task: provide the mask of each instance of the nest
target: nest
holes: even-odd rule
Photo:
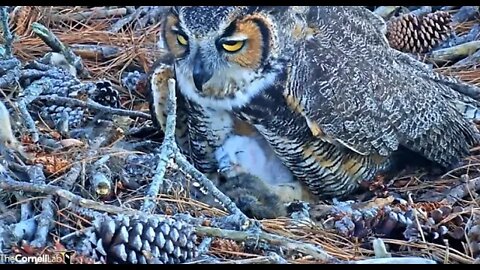
[[[150,125],[151,121],[147,116],[148,104],[145,98],[144,75],[160,53],[156,47],[162,10],[149,7],[143,11],[133,10],[129,7],[43,7],[23,6],[10,10],[10,29],[18,36],[13,45],[13,54],[24,64],[43,58],[52,49],[32,31],[33,23],[38,22],[45,26],[77,55],[81,58],[90,78],[77,80],[66,72],[54,70],[79,87],[77,92],[62,93],[60,97],[73,104],[71,109],[50,103],[59,100],[51,96],[40,98],[41,103],[30,106],[29,111],[35,111],[36,132],[42,140],[34,142],[26,127],[20,125],[17,134],[27,153],[34,156],[34,163],[43,166],[26,171],[18,170],[15,175],[27,175],[40,184],[58,185],[63,188],[44,196],[31,197],[20,195],[0,195],[0,248],[6,253],[29,255],[51,254],[73,250],[78,251],[72,263],[106,263],[105,255],[112,253],[120,259],[115,263],[148,261],[152,252],[162,254],[160,263],[180,262],[197,257],[202,251],[208,257],[195,259],[217,262],[258,263],[284,262],[295,263],[321,263],[330,262],[319,252],[282,252],[272,244],[272,237],[279,236],[278,245],[292,242],[321,246],[324,252],[336,260],[353,261],[371,258],[375,253],[370,237],[381,237],[392,255],[423,257],[446,263],[473,263],[479,255],[479,216],[478,197],[474,190],[478,190],[480,173],[479,148],[472,149],[471,156],[465,159],[465,166],[436,177],[424,172],[408,172],[385,184],[379,178],[378,185],[372,185],[373,198],[352,204],[318,205],[307,211],[315,222],[308,222],[296,217],[261,220],[260,224],[266,235],[258,234],[261,240],[270,240],[270,244],[262,245],[262,241],[251,243],[248,238],[230,231],[221,233],[207,230],[212,226],[226,223],[227,211],[220,204],[201,202],[201,191],[192,191],[197,179],[177,164],[166,163],[165,177],[161,184],[162,193],[152,199],[146,197],[150,184],[158,173],[155,168],[159,161],[157,151],[164,137],[150,134],[153,144],[137,147],[139,130]],[[439,62],[426,52],[424,59],[426,63],[434,64],[436,70],[480,86],[480,71],[472,64],[456,65],[448,61]],[[118,215],[141,208],[147,200],[154,200],[153,212],[164,215],[152,224],[145,220],[128,222],[123,218],[110,219],[99,215],[98,211]],[[31,213],[39,214],[35,227],[42,228],[42,222],[48,225],[47,234],[38,230],[21,235],[24,240],[8,244],[1,240],[7,233],[5,224],[13,224],[15,228],[30,228]],[[138,112],[112,117],[110,122],[92,125],[96,115],[108,108]],[[465,36],[479,21],[475,19],[455,25],[457,36]],[[87,134],[86,140],[69,138],[64,135],[75,131]],[[76,199],[75,195],[90,200],[86,203],[74,206],[65,202]],[[3,93],[13,99],[21,99],[17,87]],[[196,230],[200,238],[191,237],[191,228],[184,232],[186,224],[204,228]],[[88,106],[88,99],[94,100],[103,107]],[[87,246],[96,251],[82,252],[79,245]],[[109,231],[124,237],[115,242]],[[66,85],[53,85],[52,89],[65,89]],[[177,235],[171,235],[169,227],[175,228]],[[42,64],[34,64],[35,69],[40,71]],[[161,236],[161,240],[155,240],[154,232]],[[40,191],[29,186],[31,193]],[[402,202],[397,197],[411,198]],[[91,201],[104,203],[101,207]],[[14,107],[8,106],[12,112],[17,112]],[[130,236],[132,243],[125,244]],[[55,217],[51,223],[46,221]]]

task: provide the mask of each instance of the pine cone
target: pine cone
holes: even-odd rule
[[[390,45],[393,48],[403,52],[414,53],[426,53],[447,39],[452,30],[450,13],[441,11],[437,11],[423,16],[417,16],[410,13],[391,19],[387,24],[387,31],[386,35]]]
[[[112,85],[109,81],[100,81],[96,83],[96,88],[92,95],[92,99],[102,105],[107,106],[114,108],[120,108],[120,98],[119,93]]]
[[[457,215],[447,222],[441,225],[439,223],[450,217],[451,213],[461,213],[464,209],[458,206],[453,207],[445,205],[429,212],[428,210],[426,219],[419,215],[420,226],[427,241],[436,241],[442,244],[442,240],[447,238],[453,240],[464,240],[464,232],[468,218],[461,215]],[[421,233],[416,223],[411,223],[406,229],[404,233],[405,238],[410,241],[421,239]]]
[[[87,233],[77,250],[83,255],[88,256],[98,261],[109,263],[146,264],[173,264],[182,263],[198,256],[196,241],[196,236],[193,231],[193,227],[179,219],[173,218],[164,218],[156,216],[144,217],[131,217],[119,215],[114,219],[108,216],[103,216],[94,220],[94,229],[91,233]]]
[[[54,127],[61,121],[68,121],[69,128],[75,128],[80,126],[84,123],[85,119],[85,110],[80,107],[67,107],[55,105],[48,106],[42,107],[40,114],[43,118],[47,120],[52,121],[51,123]]]
[[[404,211],[396,207],[385,206],[380,208],[375,207],[371,207],[360,209],[352,209],[351,206],[345,203],[342,203],[332,208],[327,215],[325,219],[330,221],[325,224],[326,228],[333,229],[345,237],[352,237],[363,238],[373,235],[371,234],[378,235],[385,237],[389,237],[396,232],[404,230],[408,225],[412,223],[411,211]]]

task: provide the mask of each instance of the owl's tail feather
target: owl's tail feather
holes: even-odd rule
[[[443,86],[448,91],[444,91],[443,95],[446,99],[451,101],[455,109],[461,113],[462,113],[465,119],[472,121],[480,121],[480,87],[463,82],[452,77],[445,77],[449,81],[438,80],[434,80]],[[456,82],[452,82],[453,79]]]
[[[427,75],[429,79],[440,85],[440,89],[445,90],[441,93],[447,100],[451,101],[453,107],[458,111],[464,115],[465,119],[472,121],[476,120],[480,121],[480,87],[462,81],[456,78],[447,76],[440,74],[431,71],[431,73]]]
[[[461,101],[456,101],[454,104],[454,105],[459,112],[463,113],[463,114],[466,119],[473,121],[480,121],[480,108],[475,106],[470,103],[468,103]]]
[[[472,84],[467,83],[456,78],[447,76],[441,74],[435,73],[432,79],[437,83],[440,84],[450,91],[445,92],[444,95],[447,99],[453,100],[453,104],[457,110],[463,113],[464,117],[469,120],[480,120],[480,88]]]
[[[480,87],[461,81],[452,77],[448,77],[444,76],[445,75],[441,75],[438,77],[443,78],[445,77],[449,79],[448,80],[446,79],[437,81],[440,83],[442,83],[447,86],[462,94],[478,101],[480,101]]]
[[[443,91],[443,96],[448,100],[452,101],[454,107],[463,114],[466,119],[471,120],[480,120],[480,87],[470,84],[452,76],[447,76],[434,71],[431,67],[406,54],[395,50],[396,58],[400,63],[408,65],[410,68],[415,67],[414,73],[419,76],[438,84]]]

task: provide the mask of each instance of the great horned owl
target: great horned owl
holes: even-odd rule
[[[196,166],[205,173],[219,169],[213,153],[228,137],[235,133],[235,123],[238,119],[251,125],[263,136],[286,167],[319,198],[342,197],[357,189],[361,181],[370,180],[378,173],[391,170],[400,153],[416,154],[444,167],[452,166],[468,153],[470,147],[479,141],[477,131],[469,120],[478,115],[479,102],[462,94],[476,87],[434,72],[422,63],[390,47],[385,37],[385,22],[364,7],[270,7],[260,6],[241,7],[235,6],[201,7],[175,7],[168,13],[162,26],[162,42],[169,55],[159,66],[162,73],[168,73],[177,80],[178,94],[182,104],[179,108],[179,117],[188,123],[179,137],[184,140]],[[152,89],[160,96],[164,85],[160,83]]]

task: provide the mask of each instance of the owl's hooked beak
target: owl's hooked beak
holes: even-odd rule
[[[209,68],[205,67],[205,66],[201,58],[199,53],[198,52],[195,58],[194,57],[193,76],[193,80],[196,87],[199,91],[202,91],[203,87],[203,86],[213,75],[213,71]]]

